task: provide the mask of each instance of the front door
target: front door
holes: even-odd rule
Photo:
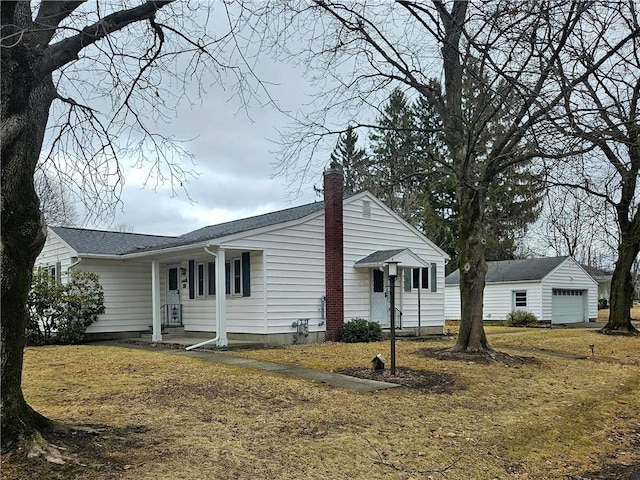
[[[385,326],[388,322],[388,306],[387,295],[385,289],[385,273],[377,268],[373,268],[371,276],[371,320]]]
[[[169,324],[181,324],[181,318],[180,295],[179,285],[180,281],[179,277],[180,269],[180,265],[171,265],[167,267],[167,288],[165,322]]]

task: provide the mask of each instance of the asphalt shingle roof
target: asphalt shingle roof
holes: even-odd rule
[[[140,234],[123,232],[117,232],[64,227],[50,227],[54,232],[75,250],[80,254],[109,254],[107,255],[131,253],[147,247],[158,246],[175,240],[176,237]]]
[[[51,227],[54,232],[80,254],[98,254],[119,255],[140,252],[157,250],[192,244],[245,232],[256,229],[280,224],[300,219],[312,214],[323,210],[325,204],[321,201],[313,203],[256,216],[201,228],[176,237],[105,231],[63,227]]]
[[[367,256],[356,262],[356,265],[361,264],[378,263],[383,262],[396,255],[406,250],[407,249],[395,249],[392,250],[377,251]]]
[[[487,262],[488,269],[486,276],[486,283],[494,283],[524,281],[541,280],[560,264],[568,258],[566,255],[562,257],[538,258]],[[460,271],[457,269],[445,278],[445,285],[457,285],[460,281]]]
[[[204,227],[180,236],[180,241],[186,244],[223,237],[256,229],[297,220],[317,212],[323,210],[324,206],[324,202],[314,202],[314,203],[303,205],[265,214],[215,225]]]

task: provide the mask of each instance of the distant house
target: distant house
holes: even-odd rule
[[[515,310],[523,310],[533,313],[541,321],[559,324],[585,322],[597,317],[598,284],[572,257],[555,257],[489,262],[484,293],[483,320],[504,320],[507,314]],[[445,318],[450,319],[460,319],[460,272],[457,270],[445,278]]]
[[[444,266],[448,255],[368,192],[362,192],[342,200],[342,174],[333,168],[325,172],[325,200],[258,216],[206,227],[175,237],[57,227],[50,228],[46,244],[35,264],[59,273],[74,269],[96,272],[105,291],[106,312],[86,332],[92,338],[133,337],[149,331],[157,342],[171,325],[180,326],[186,336],[199,337],[216,335],[216,344],[223,346],[230,339],[244,339],[272,344],[292,343],[295,339],[310,342],[337,339],[343,322],[358,317],[375,321],[386,327],[389,322],[389,292],[388,262],[399,262],[399,276],[396,285],[397,324],[407,331],[421,327],[421,333],[442,333],[444,322]]]

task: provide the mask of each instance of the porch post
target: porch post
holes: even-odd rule
[[[153,260],[152,263],[152,342],[162,342],[161,323],[160,300],[160,275],[159,260]]]
[[[216,328],[217,346],[222,347],[227,346],[226,317],[226,259],[225,250],[221,248],[217,249],[216,266]]]

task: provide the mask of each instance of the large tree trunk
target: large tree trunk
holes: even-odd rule
[[[484,200],[486,193],[482,187],[472,188],[459,181],[460,185],[457,192],[459,205],[459,237],[458,241],[460,280],[461,314],[460,330],[456,344],[452,351],[481,352],[487,352],[491,350],[488,344],[484,330],[482,317],[483,307],[483,296],[487,266],[485,259]]]
[[[49,421],[29,407],[25,400],[21,389],[23,357],[26,336],[25,332],[28,316],[26,305],[34,263],[44,244],[46,232],[33,182],[34,174],[42,145],[50,105],[55,97],[55,90],[50,75],[43,80],[30,68],[34,63],[27,48],[17,46],[13,48],[2,48],[1,97],[2,106],[1,173],[2,190],[1,211],[1,265],[2,269],[1,290],[1,405],[2,451],[7,450],[22,440],[28,440],[44,428],[50,425]]]
[[[618,257],[611,282],[610,297],[610,312],[608,323],[599,331],[609,334],[638,334],[638,330],[632,325],[630,312],[633,304],[634,288],[631,272],[633,263],[639,252],[638,244],[633,244],[621,242],[618,249]]]

